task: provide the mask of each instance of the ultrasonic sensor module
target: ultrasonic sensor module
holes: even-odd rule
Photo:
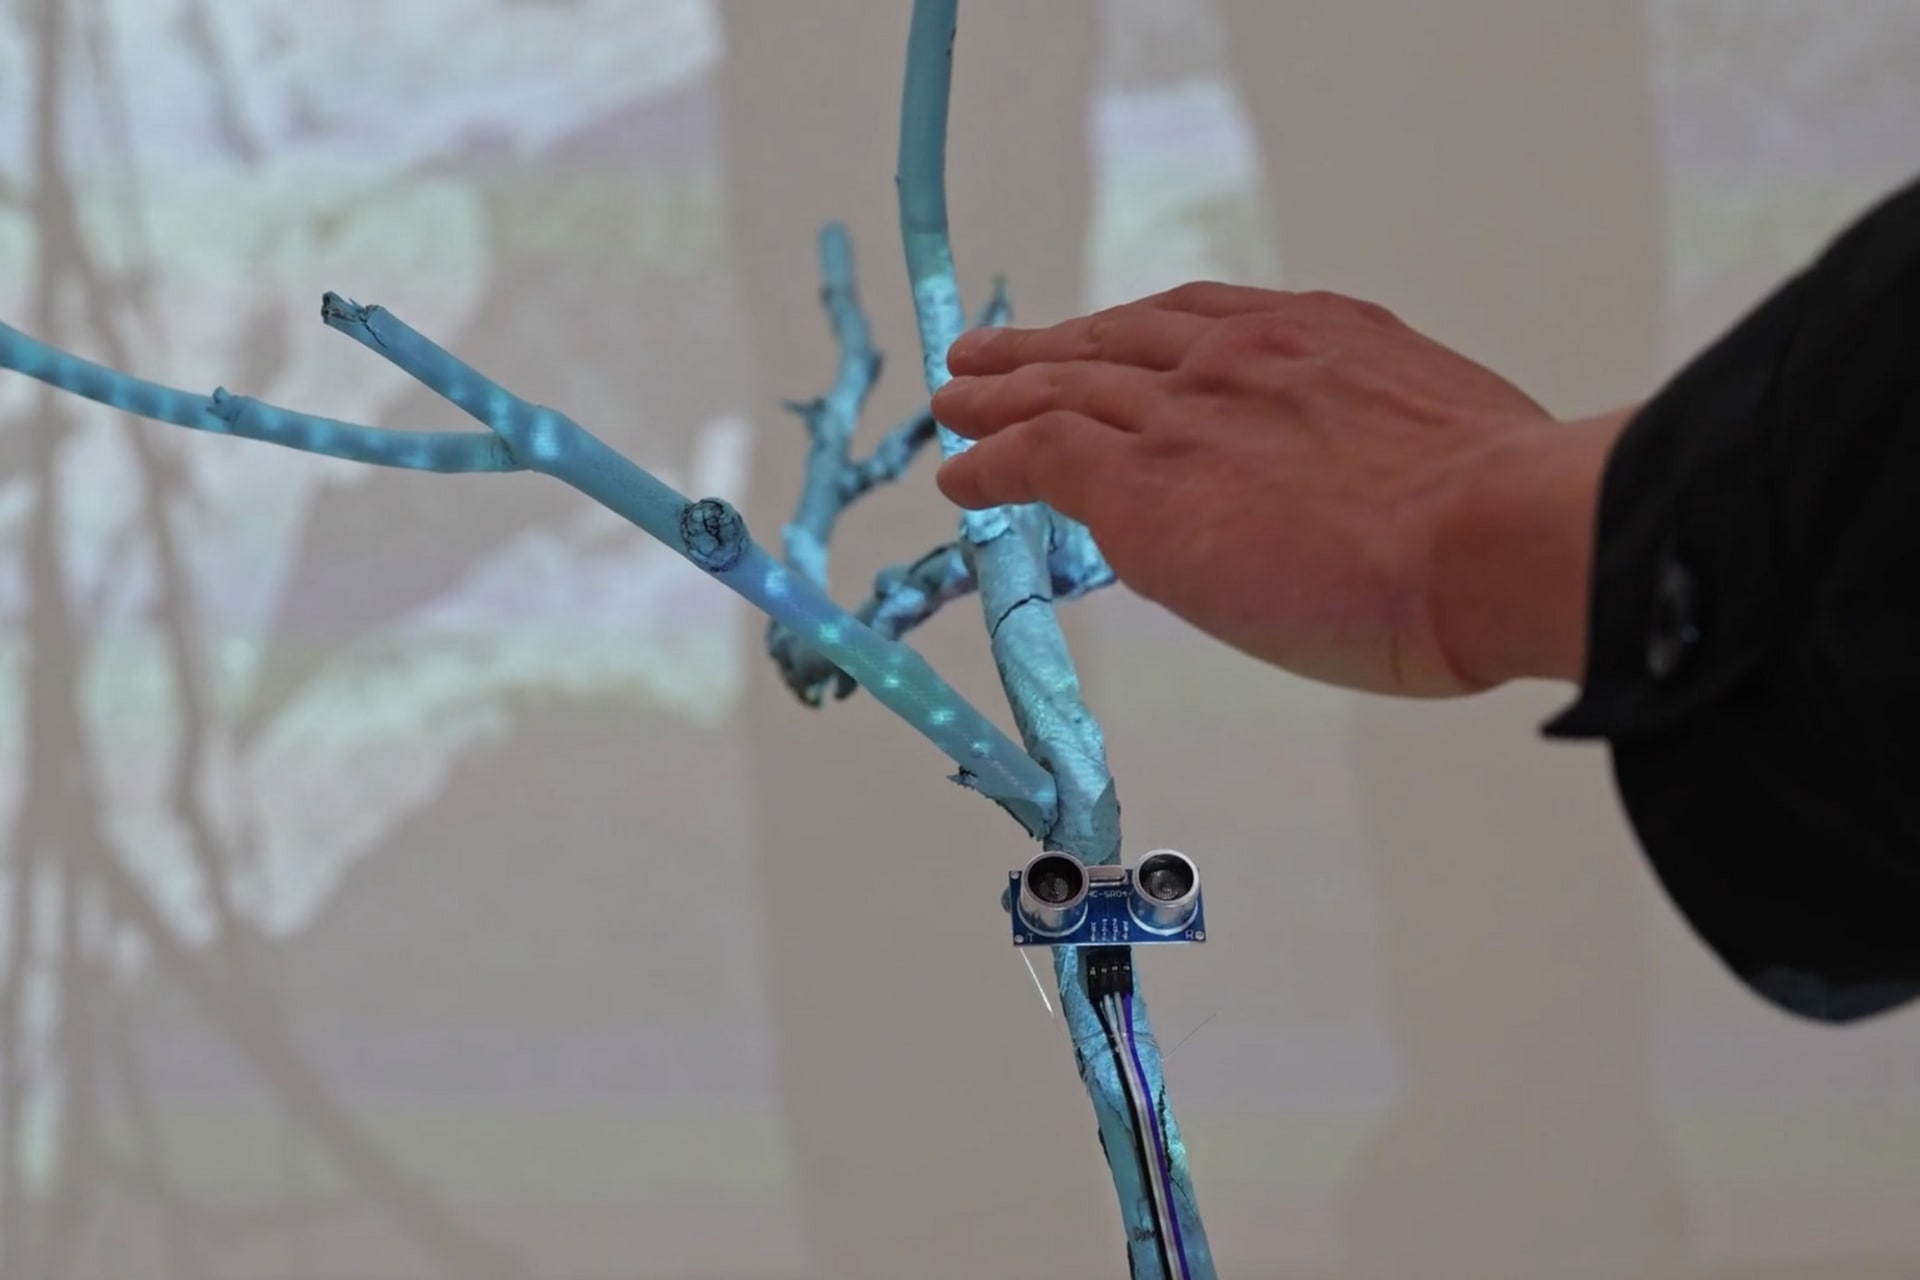
[[[1188,856],[1170,849],[1149,852],[1134,869],[1116,865],[1088,866],[1070,854],[1051,850],[1037,855],[1023,869],[1010,872],[1011,933],[1015,946],[1120,945],[1205,942],[1204,912],[1198,868]]]

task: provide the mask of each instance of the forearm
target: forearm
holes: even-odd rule
[[[1485,688],[1518,678],[1580,679],[1584,666],[1599,485],[1609,453],[1637,406],[1557,426],[1520,429],[1489,446],[1468,474],[1436,536],[1429,607],[1439,644],[1464,684]]]

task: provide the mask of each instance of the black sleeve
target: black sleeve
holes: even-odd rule
[[[1703,940],[1752,988],[1789,1011],[1837,1022],[1880,1012],[1920,994],[1920,588],[1920,182],[1884,201],[1641,409],[1615,447],[1603,476],[1590,604],[1589,656],[1579,700],[1546,727],[1550,736],[1608,739],[1622,801],[1658,877]]]

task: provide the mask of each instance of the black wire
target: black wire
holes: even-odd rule
[[[1132,1123],[1132,1143],[1142,1178],[1142,1188],[1147,1197],[1152,1217],[1154,1237],[1166,1280],[1177,1280],[1179,1274],[1172,1255],[1172,1243],[1162,1230],[1154,1189],[1153,1158],[1147,1126],[1152,1123],[1152,1113],[1145,1100],[1136,1095],[1123,1056],[1127,1051],[1108,1016],[1106,999],[1097,997],[1093,1002],[1098,1019],[1107,1039],[1121,1087],[1128,1100]]]

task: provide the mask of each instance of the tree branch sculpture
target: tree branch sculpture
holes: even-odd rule
[[[810,706],[863,687],[960,766],[954,779],[996,801],[1034,838],[1092,864],[1117,862],[1121,851],[1119,808],[1099,725],[1086,708],[1055,607],[1114,579],[1086,528],[1039,505],[965,514],[956,539],[877,575],[870,597],[852,614],[827,596],[830,541],[839,514],[868,490],[899,478],[930,441],[949,457],[967,446],[923,410],[888,434],[866,459],[851,458],[850,440],[882,365],[858,297],[845,229],[830,225],[820,236],[821,296],[841,353],[838,378],[826,396],[793,407],[812,440],[800,503],[783,534],[784,564],[753,540],[738,512],[721,499],[689,500],[558,411],[524,401],[377,306],[325,294],[321,318],[469,414],[488,429],[475,432],[390,430],[321,418],[219,390],[207,396],[166,387],[85,360],[0,323],[0,366],[136,416],[373,465],[437,472],[539,472],[561,480],[634,524],[769,615],[768,649],[787,685]],[[1055,948],[1055,970],[1079,1071],[1091,1099],[1126,1227],[1131,1272],[1155,1280],[1212,1280],[1214,1269],[1142,998],[1127,1001],[1125,1050],[1090,998],[1076,948]],[[901,225],[929,394],[947,380],[945,352],[965,327],[948,236],[944,168],[957,0],[915,0],[907,55],[897,176]],[[978,593],[992,651],[1023,745],[1013,742],[899,639],[952,600]],[[997,287],[982,320],[998,324],[1008,314],[1005,292]],[[1128,1081],[1148,1105],[1128,1106]]]

